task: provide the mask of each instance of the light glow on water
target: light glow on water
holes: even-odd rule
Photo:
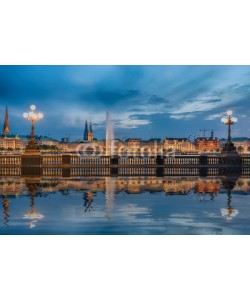
[[[0,178],[1,207],[0,214],[0,234],[250,234],[250,178],[191,177],[152,177],[91,177],[59,178],[45,178],[29,180],[25,178],[15,177]]]

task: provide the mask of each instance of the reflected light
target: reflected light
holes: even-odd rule
[[[239,213],[240,212],[236,209],[232,208],[222,208],[221,211],[222,216],[227,220],[232,220],[232,218],[237,216]]]
[[[31,211],[30,212],[26,212],[23,216],[23,219],[31,219],[29,220],[43,219],[44,217],[45,216],[37,212]]]

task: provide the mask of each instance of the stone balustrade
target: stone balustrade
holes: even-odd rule
[[[184,155],[174,156],[160,157],[160,159],[157,157],[118,157],[114,158],[107,156],[89,156],[67,155],[63,155],[41,155],[41,160],[39,160],[39,165],[41,161],[41,167],[56,166],[66,165],[75,166],[102,166],[106,167],[114,165],[119,166],[156,166],[156,167],[160,165],[168,167],[175,166],[181,167],[182,166],[193,166],[191,167],[205,166],[220,167],[223,163],[220,156],[205,156],[207,155],[193,156]],[[0,155],[0,166],[22,166],[22,156],[15,155],[9,156]],[[242,166],[250,167],[250,156],[242,155]],[[31,159],[32,162],[32,156]]]

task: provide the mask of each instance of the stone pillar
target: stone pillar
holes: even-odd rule
[[[161,155],[157,155],[156,160],[156,166],[157,164],[156,171],[156,176],[159,177],[163,177],[164,175],[164,169],[163,167],[164,163],[164,159]]]
[[[41,176],[42,172],[41,167],[42,164],[42,160],[40,151],[25,151],[25,152],[21,157],[21,172],[23,176]]]
[[[110,161],[111,167],[110,172],[111,176],[117,176],[118,174],[119,161],[119,157],[116,155],[111,157],[110,156]]]
[[[62,155],[62,177],[70,177],[71,157],[70,155]]]

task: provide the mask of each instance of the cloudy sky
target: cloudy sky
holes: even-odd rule
[[[0,122],[3,123],[5,105],[8,105],[11,133],[28,134],[30,129],[30,124],[22,118],[22,113],[28,110],[30,104],[35,104],[39,110],[45,114],[45,119],[36,125],[36,134],[46,134],[51,137],[60,138],[70,134],[72,140],[82,137],[84,129],[85,120],[91,120],[94,125],[94,133],[97,138],[101,139],[105,137],[105,117],[106,111],[110,111],[117,138],[138,137],[146,138],[157,137],[187,137],[201,134],[200,129],[214,129],[216,136],[222,137],[226,135],[226,130],[221,124],[220,119],[228,109],[232,109],[239,122],[233,129],[233,134],[239,136],[250,136],[250,117],[250,66],[0,66]]]

